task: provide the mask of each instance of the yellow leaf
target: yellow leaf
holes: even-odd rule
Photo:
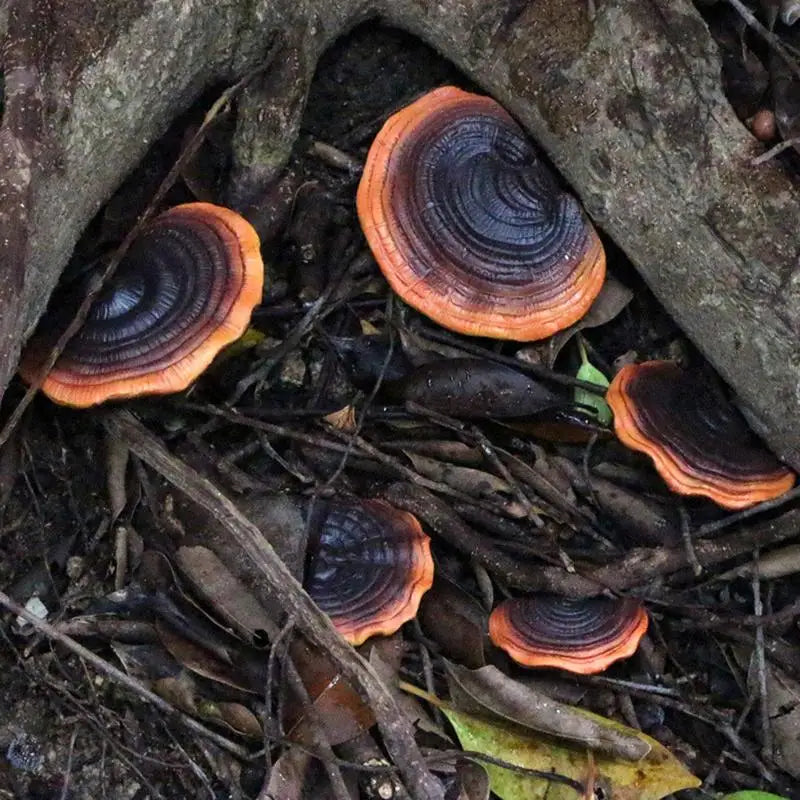
[[[248,327],[241,337],[223,349],[215,361],[215,364],[220,364],[232,358],[238,357],[247,351],[262,343],[266,338],[264,334],[256,328]]]
[[[368,320],[362,319],[359,321],[360,325],[363,335],[368,336],[378,335],[380,332],[378,328]]]
[[[532,734],[517,726],[490,721],[455,711],[443,704],[442,710],[453,726],[464,750],[478,752],[528,769],[556,773],[583,784],[591,774],[596,774],[597,785],[603,786],[611,800],[657,800],[678,790],[698,787],[701,782],[684,768],[672,754],[656,741],[638,732],[615,725],[647,742],[652,748],[645,757],[635,762],[620,760],[598,753],[587,756],[588,751],[544,735]],[[576,800],[581,795],[569,785],[518,773],[508,769],[487,764],[486,768],[490,776],[492,791],[505,800]]]

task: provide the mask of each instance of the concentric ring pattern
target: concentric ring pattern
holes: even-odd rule
[[[589,674],[605,670],[613,661],[633,655],[649,622],[646,612],[639,602],[631,598],[616,599],[601,597],[574,599],[545,595],[539,595],[506,600],[497,606],[490,616],[489,625],[490,636],[495,645],[506,650],[515,661],[526,666],[556,667],[583,674]]]
[[[235,212],[206,203],[190,203],[167,210],[153,221],[131,247],[109,283],[95,301],[83,326],[70,342],[41,388],[55,401],[78,407],[144,394],[161,394],[183,390],[205,369],[220,349],[238,338],[246,330],[252,310],[261,300],[264,273],[258,236],[250,224]],[[31,345],[21,367],[22,376],[31,379],[53,342],[53,324]]]
[[[319,607],[329,615],[335,627],[350,642],[356,645],[377,634],[389,635],[415,616],[422,595],[430,588],[433,578],[433,565],[429,539],[414,516],[381,500],[369,499],[331,505],[320,522],[309,547],[310,555],[305,582],[306,589]]]
[[[626,365],[615,377],[607,393],[607,399],[614,413],[615,431],[626,446],[649,455],[658,471],[672,490],[681,494],[706,496],[725,508],[742,509],[782,494],[793,486],[796,476],[758,441],[734,406],[698,376],[669,361],[653,361],[635,365]]]
[[[357,195],[358,214],[368,242],[391,287],[408,303],[447,328],[467,334],[518,340],[543,339],[584,316],[600,289],[605,275],[605,255],[599,239],[575,198],[561,190],[517,124],[494,100],[445,86],[426,95],[388,119],[372,145]]]

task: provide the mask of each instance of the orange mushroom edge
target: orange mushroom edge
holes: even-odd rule
[[[222,348],[239,338],[247,328],[253,308],[261,302],[264,276],[259,237],[249,222],[231,209],[203,202],[175,206],[156,217],[135,240],[92,305],[85,322],[69,342],[40,387],[56,403],[80,408],[141,395],[167,394],[184,390],[204,371]],[[85,294],[85,287],[78,287],[65,302],[60,302],[55,314],[47,313],[22,356],[20,375],[29,383],[35,381],[56,339],[65,330]]]
[[[309,542],[309,555],[304,584],[307,591],[321,609],[327,613],[336,629],[351,644],[358,645],[375,635],[390,635],[416,616],[421,598],[433,583],[434,565],[429,540],[415,516],[378,499],[333,502],[327,505],[312,526],[312,535]]]
[[[636,650],[648,626],[648,616],[642,604],[631,598],[615,599],[604,597],[572,599],[547,595],[537,595],[505,600],[496,607],[489,618],[489,633],[491,641],[498,647],[506,651],[512,659],[523,666],[558,668],[581,674],[593,674],[605,670],[615,661],[630,657]]]
[[[780,462],[752,433],[738,410],[707,381],[669,361],[650,361],[623,367],[612,381],[606,396],[614,415],[614,427],[618,438],[625,446],[650,456],[656,469],[672,491],[683,495],[704,496],[729,510],[739,510],[778,497],[793,487],[796,477],[794,472]]]
[[[393,290],[407,303],[447,329],[470,335],[524,341],[542,339],[573,324],[587,312],[605,280],[605,255],[600,239],[575,198],[563,191],[513,118],[495,100],[447,86],[428,93],[389,118],[370,147],[357,195],[357,212],[371,251]]]

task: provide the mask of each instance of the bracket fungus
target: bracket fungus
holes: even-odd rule
[[[614,426],[618,437],[627,447],[647,454],[669,487],[679,494],[706,496],[728,510],[742,509],[781,495],[794,485],[795,475],[758,441],[737,409],[706,381],[698,380],[696,375],[669,361],[651,361],[636,365],[627,365],[616,375],[607,392],[607,400],[614,413]]]
[[[434,568],[429,539],[414,516],[377,498],[358,501],[333,503],[326,507],[319,518],[314,521],[309,546],[309,560],[304,583],[307,591],[321,609],[328,614],[337,630],[352,644],[358,645],[375,635],[390,635],[415,616],[422,596],[432,585]]]
[[[428,93],[388,119],[371,146],[357,194],[357,208],[361,225],[375,258],[391,286],[403,300],[444,327],[464,334],[522,341],[542,339],[576,322],[586,313],[601,288],[605,275],[605,254],[599,238],[576,199],[561,189],[513,118],[495,100],[447,86]]]
[[[110,280],[93,303],[84,324],[68,343],[41,388],[55,402],[76,407],[86,407],[110,400],[149,394],[166,394],[186,389],[205,369],[221,349],[243,335],[254,307],[261,301],[264,271],[258,236],[250,224],[234,211],[207,203],[190,203],[174,207],[159,215],[133,243]],[[23,355],[20,372],[29,383],[35,378],[55,341],[69,322],[66,312],[74,313],[74,305],[63,304],[61,313],[46,318]]]
[[[495,608],[489,619],[489,632],[492,643],[505,650],[517,663],[532,667],[555,667],[582,674],[591,674],[605,670],[614,661],[632,656],[648,626],[647,612],[639,602],[631,598],[615,599],[604,597],[572,599],[547,595],[516,598],[504,601]]]

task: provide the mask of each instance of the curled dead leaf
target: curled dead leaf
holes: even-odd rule
[[[623,731],[609,721],[580,709],[558,702],[511,678],[492,665],[474,671],[449,662],[444,663],[454,705],[461,710],[492,715],[517,724],[534,731],[567,740],[607,754],[615,758],[636,761],[646,756],[651,746],[638,735]]]
[[[349,433],[355,432],[357,426],[355,408],[351,405],[347,405],[342,408],[323,417],[324,420],[334,428]]]

